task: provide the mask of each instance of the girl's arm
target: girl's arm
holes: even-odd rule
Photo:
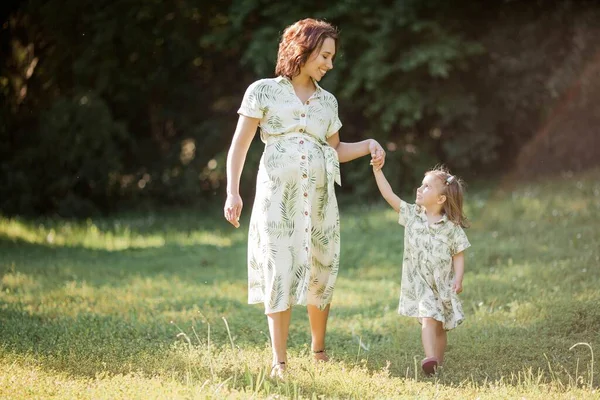
[[[455,277],[453,284],[453,289],[457,294],[461,293],[463,289],[462,284],[464,273],[464,250],[463,252],[458,253],[453,256],[453,265]]]
[[[352,143],[341,142],[339,138],[339,132],[336,132],[326,140],[337,152],[339,161],[341,163],[350,161],[366,155],[371,154],[371,163],[379,168],[383,167],[385,160],[385,152],[379,143],[373,139],[368,139],[363,141]]]
[[[374,166],[373,167],[373,171],[376,181],[378,187],[381,193],[384,198],[396,212],[400,212],[400,208],[401,200],[393,191],[389,183],[385,177],[382,170]]]
[[[227,161],[227,198],[224,209],[225,218],[236,228],[240,226],[238,221],[243,207],[243,203],[239,191],[240,178],[248,150],[255,134],[260,120],[257,118],[252,118],[240,115],[228,154]]]

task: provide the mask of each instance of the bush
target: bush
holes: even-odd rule
[[[55,212],[64,217],[82,216],[97,213],[103,208],[110,208],[119,185],[118,178],[121,173],[123,153],[123,147],[128,135],[123,125],[113,120],[110,112],[104,101],[90,92],[69,98],[60,98],[47,110],[42,113],[39,122],[39,130],[31,132],[26,146],[14,154],[10,162],[4,164],[2,173],[7,179],[7,197],[3,197],[2,209],[20,212]]]

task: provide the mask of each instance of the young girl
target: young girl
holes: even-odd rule
[[[385,200],[399,213],[399,223],[405,227],[404,251],[399,314],[418,318],[422,325],[422,340],[425,356],[421,363],[423,371],[430,376],[443,362],[447,339],[446,331],[453,329],[464,320],[464,316],[461,303],[457,295],[461,293],[465,259],[464,252],[470,244],[463,230],[468,225],[462,209],[463,203],[463,182],[443,168],[436,168],[425,173],[421,186],[417,188],[415,204],[406,203],[395,194],[380,168],[374,166],[373,170],[378,187]]]

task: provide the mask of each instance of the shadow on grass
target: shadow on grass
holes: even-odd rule
[[[137,372],[153,375],[159,372],[182,373],[185,369],[184,361],[173,352],[173,346],[183,340],[176,335],[182,331],[197,345],[192,326],[204,344],[207,338],[206,321],[211,324],[211,339],[214,347],[229,348],[230,339],[221,316],[212,314],[205,320],[186,318],[176,321],[178,326],[169,323],[163,315],[142,320],[127,316],[81,313],[73,317],[37,315],[24,309],[22,304],[0,303],[0,338],[2,353],[34,358],[39,366],[50,371],[60,371],[78,377],[93,377],[102,372],[114,374]],[[586,361],[588,357],[585,352],[575,354],[567,350],[574,344],[583,341],[597,342],[600,325],[600,316],[591,302],[572,308],[565,301],[550,305],[559,310],[565,308],[558,318],[533,322],[530,326],[482,325],[466,323],[450,333],[445,372],[437,381],[444,385],[457,386],[467,380],[480,384],[509,377],[514,373],[530,368],[544,371],[549,379],[552,372],[549,365],[564,376],[564,371],[575,373],[579,357]],[[328,335],[328,349],[334,357],[334,362],[341,362],[347,366],[363,366],[373,373],[381,371],[390,362],[389,372],[391,377],[415,379],[415,360],[420,361],[422,355],[419,326],[400,316],[397,322],[385,325],[380,329],[361,329],[360,338],[369,350],[361,349],[356,336],[334,324]],[[205,296],[204,301],[228,310],[223,316],[227,319],[234,344],[241,349],[263,349],[268,346],[265,319],[260,306],[251,306],[230,300],[217,304],[221,300]],[[308,322],[303,307],[295,307],[290,337],[291,362],[296,357],[310,358]],[[433,381],[422,376],[417,365],[417,380]],[[305,391],[320,390],[306,385]],[[580,372],[585,369],[582,361]],[[577,333],[572,330],[579,326]]]
[[[30,274],[34,277],[41,276],[57,285],[74,279],[84,280],[90,285],[110,285],[117,286],[126,285],[128,278],[141,276],[149,278],[155,276],[178,277],[192,282],[196,280],[205,284],[212,284],[215,280],[235,278],[237,268],[227,268],[227,265],[215,265],[215,259],[232,264],[240,263],[245,255],[245,247],[224,248],[210,245],[181,246],[173,244],[168,244],[158,247],[110,251],[101,249],[92,249],[81,246],[57,246],[29,242],[22,239],[15,239],[0,235],[0,274],[17,271],[24,274]]]
[[[78,314],[72,317],[63,315],[52,316],[33,313],[21,304],[0,302],[0,354],[12,355],[18,359],[26,358],[35,360],[36,364],[49,371],[61,371],[74,376],[93,377],[102,372],[115,374],[137,372],[154,375],[159,371],[179,373],[185,370],[183,365],[174,361],[173,347],[178,343],[186,344],[184,338],[178,335],[183,332],[191,339],[194,346],[206,345],[208,339],[206,322],[201,315],[169,321],[164,315],[152,316],[139,316],[132,312],[125,315],[103,315],[91,312]],[[267,323],[261,318],[258,324],[240,324],[240,321],[248,321],[248,306],[230,301],[220,306],[232,310],[225,315],[235,347],[243,348],[264,347],[267,339],[263,332]],[[209,318],[211,326],[210,340],[212,348],[230,348],[230,338],[222,318]]]
[[[559,381],[566,385],[575,377],[580,376],[587,382],[591,355],[586,347],[573,351],[569,350],[576,343],[597,344],[600,340],[600,311],[595,300],[576,303],[560,298],[544,305],[553,312],[545,312],[537,318],[531,317],[530,323],[501,321],[494,323],[492,319],[484,322],[469,314],[465,323],[448,333],[448,343],[444,373],[437,378],[440,384],[455,386],[468,382],[479,384],[503,380],[505,384],[517,385],[517,380],[509,381],[527,370],[544,372],[544,382]],[[337,346],[336,357],[348,364],[357,364],[366,360],[365,365],[372,373],[382,370],[390,361],[389,372],[392,377],[414,379],[417,370],[417,380],[434,381],[434,378],[425,378],[420,370],[420,360],[424,357],[421,341],[420,327],[413,318],[398,316],[398,320],[392,323],[382,321],[382,325],[375,328],[360,328],[360,339],[369,350],[358,351],[358,341],[356,335],[342,343],[332,340]],[[365,312],[358,307],[356,313]],[[598,371],[593,380],[598,381]],[[333,333],[336,337],[339,333],[334,329]]]
[[[49,318],[31,314],[15,306],[1,303],[0,316],[3,322],[0,326],[0,337],[3,353],[18,356],[32,357],[42,368],[52,371],[62,371],[74,376],[93,377],[100,372],[126,373],[138,370],[149,372],[160,364],[158,360],[167,356],[169,347],[174,341],[176,334],[175,328],[166,324],[140,324],[128,323],[124,319],[112,316],[103,316],[92,314],[81,314],[74,318],[61,317]]]

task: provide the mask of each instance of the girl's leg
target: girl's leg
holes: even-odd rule
[[[282,362],[287,362],[287,342],[291,317],[291,306],[290,308],[282,312],[267,314],[268,324],[270,333],[273,356],[273,365],[277,366],[281,369],[285,369],[284,364],[279,364]]]
[[[326,308],[322,311],[317,307],[313,305],[308,305],[307,308],[311,331],[311,335],[312,339],[311,343],[311,347],[315,359],[321,361],[328,361],[328,355],[324,352],[325,348],[325,339],[327,323],[330,307],[329,303]]]
[[[422,342],[425,355],[426,358],[433,357],[437,357],[436,349],[437,335],[437,325],[439,322],[432,318],[422,318]]]
[[[422,318],[422,342],[426,357],[422,360],[421,365],[423,370],[426,375],[430,376],[435,373],[437,367],[441,364],[442,358],[440,358],[440,352],[442,357],[445,349],[445,332],[440,333],[441,329],[443,332],[442,323],[432,318]]]
[[[439,322],[437,327],[436,338],[435,355],[438,360],[440,365],[443,365],[444,356],[446,348],[447,340],[447,332],[443,329],[443,325]]]

